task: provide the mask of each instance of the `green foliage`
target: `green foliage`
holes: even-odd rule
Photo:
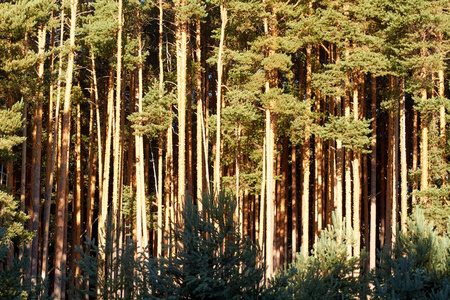
[[[14,135],[18,130],[22,128],[23,124],[22,119],[22,114],[23,102],[18,102],[13,105],[11,109],[0,109],[0,162],[3,162],[10,158],[14,146],[18,145],[23,142],[25,138]]]
[[[231,197],[222,193],[218,198],[203,197],[203,211],[198,212],[196,206],[188,202],[183,213],[184,223],[174,227],[176,244],[171,247],[177,254],[166,258],[162,258],[153,261],[159,274],[150,277],[155,298],[161,297],[167,299],[256,299],[262,290],[261,283],[264,267],[260,260],[260,253],[257,246],[247,238],[242,239],[236,230],[238,226],[233,219],[235,204]]]
[[[0,190],[0,228],[5,228],[5,235],[3,236],[4,242],[14,242],[15,245],[21,245],[26,242],[31,241],[34,234],[30,233],[28,230],[24,229],[24,224],[29,218],[26,214],[18,209],[18,201],[4,191]]]
[[[26,290],[22,282],[24,279],[25,271],[29,263],[26,259],[19,260],[15,259],[14,262],[6,267],[10,246],[10,244],[6,227],[0,227],[0,264],[4,268],[0,268],[0,299],[26,299]]]
[[[170,108],[175,98],[173,95],[163,90],[161,98],[159,95],[159,89],[158,82],[155,80],[143,98],[143,110],[141,113],[137,112],[128,117],[129,120],[134,123],[133,127],[136,131],[136,133],[144,134],[152,138],[156,138],[160,137],[162,132],[166,130],[172,122],[172,118],[170,112]]]
[[[322,127],[317,126],[313,128],[313,132],[325,140],[333,140],[340,139],[343,143],[343,147],[353,150],[361,151],[363,153],[371,152],[367,149],[370,144],[370,140],[368,136],[371,132],[370,125],[372,119],[355,120],[353,118],[345,117],[338,117],[329,115],[329,121]]]
[[[450,256],[450,240],[447,232],[442,236],[440,236],[434,226],[433,222],[425,219],[424,212],[420,209],[416,209],[412,216],[408,221],[408,229],[406,233],[398,232],[396,242],[392,249],[386,248],[380,253],[380,261],[379,266],[373,275],[373,281],[375,285],[374,294],[375,298],[380,299],[448,299],[449,294]]]
[[[150,258],[147,252],[137,251],[134,241],[128,240],[123,249],[114,250],[113,244],[118,235],[113,234],[112,226],[108,224],[107,228],[106,243],[102,248],[98,248],[93,241],[87,241],[78,264],[83,272],[77,279],[78,285],[71,285],[69,293],[72,299],[84,299],[85,295],[102,299],[288,299],[292,296],[291,273],[281,273],[269,281],[267,285],[263,285],[264,264],[261,260],[261,254],[256,244],[246,238],[242,239],[236,230],[239,226],[233,219],[235,204],[232,198],[223,193],[217,198],[205,196],[203,200],[204,211],[199,212],[196,206],[188,202],[183,213],[183,224],[173,224],[175,243],[168,250],[171,254],[166,258]]]
[[[36,283],[32,284],[30,276],[27,276],[30,265],[28,258],[24,256],[21,258],[14,257],[14,255],[11,251],[11,246],[6,227],[0,227],[0,299],[10,300],[35,299],[45,300],[52,298],[43,294],[44,289],[47,289],[48,283],[38,278]]]
[[[122,211],[124,219],[129,225],[124,225],[130,228],[132,232],[136,223],[136,194],[132,192],[130,186],[123,186],[123,192]],[[156,228],[156,213],[152,208],[156,206],[156,200],[154,195],[150,195],[146,197],[146,207],[147,225],[149,230]]]
[[[100,248],[95,245],[95,241],[87,240],[84,245],[84,252],[77,248],[81,255],[81,259],[77,263],[83,273],[75,279],[79,285],[71,285],[69,292],[71,299],[85,299],[86,295],[101,299],[149,299],[141,296],[144,290],[148,287],[144,281],[145,277],[140,276],[139,268],[143,266],[142,255],[136,253],[136,248],[133,241],[127,240],[123,248],[119,249],[115,249],[114,244],[118,244],[117,231],[122,233],[122,229],[113,230],[113,226],[108,222],[104,246]],[[71,274],[67,280],[71,284],[70,278]]]
[[[361,258],[357,257],[347,257],[347,250],[349,245],[355,246],[356,240],[352,229],[350,235],[348,235],[345,223],[339,224],[335,214],[333,214],[333,225],[328,225],[328,227],[321,232],[321,236],[315,245],[312,254],[306,258],[299,253],[297,254],[296,261],[289,267],[296,270],[294,294],[295,299],[356,299],[367,291],[367,280],[363,274],[359,277],[354,276],[354,272],[359,272],[364,258],[364,253]]]

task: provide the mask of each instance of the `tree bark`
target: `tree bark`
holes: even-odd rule
[[[202,154],[203,156],[202,146],[203,148],[202,137],[203,120],[202,116],[203,114],[202,88],[202,65],[201,67],[202,59],[201,52],[202,48],[201,41],[201,22],[199,17],[196,20],[196,78],[197,115],[196,138],[196,164],[197,186],[196,194],[198,210],[203,211],[202,199],[203,189],[203,161]],[[200,2],[197,3],[200,5]]]
[[[62,279],[65,275],[66,258],[64,252],[65,246],[64,242],[65,230],[65,225],[67,222],[67,203],[66,190],[68,190],[68,181],[70,141],[70,120],[71,98],[72,82],[74,63],[75,38],[77,10],[78,0],[70,0],[71,18],[70,27],[69,50],[66,74],[66,81],[62,129],[61,161],[60,168],[60,177],[58,183],[57,208],[55,240],[56,241],[55,250],[55,266],[54,289],[54,297],[57,299],[65,299],[64,286],[64,280]]]
[[[41,277],[44,281],[46,279],[48,271],[49,234],[52,190],[53,190],[54,174],[56,158],[56,145],[58,140],[60,107],[61,89],[61,83],[60,76],[62,69],[62,62],[63,30],[61,30],[59,50],[59,76],[57,82],[57,95],[55,113],[55,121],[53,124],[53,81],[50,85],[49,109],[48,124],[48,128],[49,132],[48,136],[47,159],[46,179],[45,188],[45,196],[44,213],[42,223],[43,223],[42,252]],[[60,20],[61,18],[60,28],[64,27],[64,10],[62,9],[60,13]],[[51,40],[52,46],[55,44],[55,31],[53,28]],[[53,76],[54,56],[52,53],[51,60],[51,70]]]
[[[376,101],[377,103],[376,94],[376,78],[375,74],[371,74],[371,111],[373,120],[372,123],[372,130],[371,151],[372,149],[371,158],[371,188],[370,211],[370,236],[369,259],[369,269],[374,270],[376,266],[376,235],[377,231],[376,224],[376,210],[377,212],[376,203],[377,196],[376,194],[377,162],[377,124]]]
[[[305,258],[309,252],[309,195],[310,173],[310,139],[311,135],[309,125],[305,130],[305,139],[302,145],[302,152],[301,161],[303,173],[302,194],[302,245],[301,243],[302,254]],[[308,44],[306,48],[306,101],[310,102],[312,98],[312,90],[311,86],[312,74],[312,63],[311,59],[312,53],[312,45]],[[310,110],[310,104],[308,104],[309,108]]]
[[[219,48],[218,58],[217,65],[217,100],[216,108],[217,110],[216,115],[217,119],[216,140],[216,154],[214,164],[214,194],[215,192],[218,196],[220,192],[220,171],[221,149],[221,119],[222,97],[222,90],[223,68],[223,58],[225,33],[225,29],[228,21],[227,12],[227,8],[223,2],[220,3],[221,25]]]
[[[353,160],[352,164],[353,168],[353,228],[356,238],[356,242],[354,248],[354,256],[358,257],[360,256],[361,242],[361,230],[360,232],[361,224],[360,212],[361,208],[361,178],[360,174],[361,164],[361,154],[358,150],[354,150],[353,155]],[[354,121],[358,121],[359,117],[359,88],[360,84],[359,78],[359,74],[356,72],[354,75],[353,98],[353,115]]]
[[[31,267],[30,272],[32,283],[36,285],[36,280],[38,272],[38,255],[39,257],[38,245],[40,238],[39,226],[41,191],[40,187],[41,173],[42,130],[43,104],[44,73],[46,34],[46,27],[43,25],[39,25],[38,30],[38,62],[37,66],[38,80],[38,93],[36,99],[36,103],[33,126],[32,137],[33,142],[32,153],[31,191],[32,205],[31,217],[32,219],[32,229],[35,233],[31,247]]]
[[[407,215],[408,211],[407,202],[407,184],[408,186],[407,177],[407,170],[406,135],[406,100],[404,88],[405,88],[405,80],[402,76],[402,94],[400,98],[400,138],[401,172],[401,229],[403,233],[406,233],[407,227]]]

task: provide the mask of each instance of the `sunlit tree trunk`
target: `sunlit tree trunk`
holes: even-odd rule
[[[335,201],[334,205],[339,225],[342,224],[343,212],[343,187],[344,165],[344,150],[342,146],[342,140],[336,138],[336,163],[335,194]],[[342,97],[337,95],[336,100],[336,116],[342,116]],[[340,51],[336,49],[336,63],[339,63],[340,59]]]
[[[158,148],[158,190],[157,201],[158,205],[157,218],[157,250],[156,257],[160,257],[162,255],[163,239],[163,224],[162,220],[163,218],[162,214],[163,200],[163,174],[163,140],[164,139],[160,138]],[[159,0],[159,43],[158,47],[159,67],[159,98],[162,102],[163,95],[164,81],[163,58],[162,54],[163,48],[163,4],[162,0]]]
[[[114,119],[114,75],[112,67],[109,72],[108,88],[107,99],[107,122],[105,132],[106,136],[104,152],[104,157],[102,183],[102,188],[99,212],[98,234],[99,244],[101,247],[105,245],[106,224],[108,213],[109,186],[110,176],[111,147],[112,132]]]
[[[39,25],[38,30],[38,62],[37,66],[38,84],[38,91],[36,99],[32,136],[32,160],[31,185],[32,211],[31,215],[32,219],[32,230],[36,232],[32,242],[31,251],[31,266],[30,273],[33,284],[35,284],[38,271],[38,255],[39,257],[38,244],[40,239],[39,224],[40,214],[41,188],[41,162],[42,140],[42,128],[43,106],[44,71],[45,55],[46,33],[46,27],[43,25]]]
[[[408,174],[407,165],[406,136],[406,100],[404,88],[405,88],[405,80],[402,76],[402,93],[400,99],[400,148],[401,164],[400,162],[401,170],[401,229],[403,233],[406,233],[407,227],[407,215],[408,211],[407,200],[407,184],[408,186],[407,177]]]
[[[272,104],[271,102],[265,110],[265,126],[266,156],[266,187],[267,191],[266,218],[266,277],[267,279],[272,277],[274,273],[274,249],[275,227],[275,181],[274,177],[275,171],[275,161],[276,163],[275,154],[275,120],[271,108]],[[264,19],[264,32],[266,37],[269,36],[269,22],[266,16]],[[266,76],[265,88],[265,92],[269,94],[270,88],[270,75]],[[268,48],[268,56],[274,51]]]
[[[113,163],[113,180],[112,203],[112,223],[117,233],[119,232],[118,227],[119,222],[118,218],[121,199],[121,193],[122,179],[120,175],[122,160],[121,145],[122,147],[121,136],[121,111],[122,101],[121,97],[122,69],[122,31],[123,25],[122,0],[118,0],[118,9],[117,20],[118,24],[117,31],[117,51],[116,78],[115,109],[115,113],[113,151],[114,162]],[[118,242],[114,238],[116,250],[120,246],[116,244]]]
[[[359,151],[355,150],[353,154],[353,159],[352,163],[353,171],[353,228],[356,238],[356,242],[354,248],[354,256],[358,257],[360,256],[361,242],[360,236],[361,220],[360,216],[361,204],[361,178],[360,174],[361,164],[361,154]],[[353,99],[353,117],[356,122],[359,118],[359,87],[360,83],[358,73],[354,74]]]
[[[296,254],[298,250],[298,210],[297,187],[297,154],[296,147],[293,143],[292,147],[292,151],[291,155],[292,165],[291,174],[292,172],[292,186],[291,184],[292,192],[292,261],[295,261]]]
[[[202,149],[203,145],[202,140],[203,116],[202,85],[202,68],[201,64],[202,60],[201,52],[202,48],[201,41],[201,23],[200,18],[196,18],[196,64],[197,62],[196,71],[196,80],[197,114],[196,139],[196,164],[197,186],[196,193],[198,210],[203,211],[202,199],[203,189],[203,159],[202,157],[203,153]],[[200,5],[200,2],[197,4]]]
[[[217,67],[217,102],[216,106],[217,112],[216,144],[216,154],[214,164],[214,193],[219,194],[220,190],[220,171],[221,149],[221,119],[222,97],[222,91],[223,69],[223,56],[224,48],[225,30],[228,20],[227,12],[227,8],[224,2],[220,2],[221,26]]]
[[[138,251],[144,251],[147,247],[148,241],[147,223],[145,197],[145,182],[143,138],[142,134],[135,134],[136,174],[136,221],[137,243]],[[142,51],[141,28],[139,25],[138,32],[138,112],[142,114],[143,108],[143,64]]]
[[[323,139],[317,136],[316,135],[314,139],[315,143],[315,165],[314,163],[315,169],[314,174],[315,178],[314,191],[315,220],[314,237],[315,243],[320,235],[320,233],[323,227],[323,223],[324,199],[324,194],[323,190],[324,186],[324,181],[323,176],[324,172],[324,146]],[[321,107],[322,103],[322,96],[319,90],[316,90],[315,95],[315,109],[316,113],[320,114],[322,109]],[[316,68],[320,68],[320,48],[317,48],[316,53]],[[320,125],[321,123],[321,118],[317,118],[317,124]]]
[[[377,174],[376,170],[377,166],[377,124],[376,101],[377,103],[376,94],[376,77],[374,73],[371,76],[371,111],[373,120],[372,122],[371,159],[371,188],[370,211],[370,236],[369,259],[369,269],[374,270],[376,266],[376,237],[377,231],[376,224],[376,213],[377,209],[376,204],[377,194],[376,183]]]
[[[96,166],[98,162],[98,157],[94,151],[94,144],[96,139],[95,134],[94,128],[95,118],[94,120],[95,112],[95,98],[93,90],[93,85],[91,82],[91,98],[89,120],[89,133],[88,156],[88,189],[86,202],[87,206],[86,211],[86,236],[90,239],[92,239],[92,228],[94,212],[95,201],[96,183]]]
[[[81,216],[82,194],[82,170],[81,166],[82,162],[81,143],[81,106],[79,101],[76,105],[76,118],[75,122],[76,126],[75,158],[76,159],[75,168],[75,176],[74,199],[72,203],[72,243],[71,250],[72,254],[71,265],[70,263],[71,269],[74,273],[75,278],[80,275],[80,270],[79,265],[75,263],[75,260],[80,262],[80,252],[75,250],[75,246],[82,247],[81,242],[81,237],[82,225]]]
[[[53,90],[54,82],[50,84],[49,110],[48,123],[48,131],[49,129],[48,137],[46,171],[45,194],[45,198],[44,211],[42,223],[43,228],[42,230],[43,234],[42,239],[42,253],[41,278],[45,280],[47,276],[48,268],[49,234],[51,201],[53,188],[54,174],[56,158],[56,145],[58,138],[60,104],[61,92],[60,77],[57,81],[57,95],[55,113],[55,121],[53,124]],[[60,43],[59,66],[59,77],[61,76],[62,64],[62,52],[63,30],[61,30]],[[54,48],[55,43],[55,30],[52,30],[51,44]],[[53,76],[54,60],[54,54],[51,55],[51,71]],[[64,10],[61,10],[60,14],[61,22],[61,29],[64,21]]]
[[[391,214],[392,218],[391,223],[392,233],[392,243],[395,243],[396,239],[397,229],[398,203],[399,191],[399,170],[400,166],[399,161],[399,115],[400,111],[399,106],[399,101],[396,99],[394,109],[394,138],[393,145],[394,147],[392,152],[393,156],[393,171],[392,193],[392,199]],[[395,90],[395,86],[398,86],[397,82],[399,78],[392,78],[392,90],[397,98],[397,94]]]
[[[426,115],[422,113],[421,118],[421,140],[420,155],[421,177],[421,185],[420,190],[426,190],[428,187],[428,127],[428,121]],[[423,102],[427,100],[427,91],[426,82],[427,72],[426,67],[427,66],[423,65],[421,73],[422,87],[421,94],[421,98]],[[424,46],[421,50],[421,56],[423,59],[426,55],[426,50]]]
[[[70,139],[70,121],[71,99],[72,81],[74,64],[75,38],[77,10],[78,0],[70,0],[71,17],[68,60],[66,74],[66,82],[64,104],[62,127],[62,136],[60,174],[58,184],[57,207],[55,241],[55,267],[54,290],[54,295],[55,299],[65,299],[64,287],[65,283],[63,279],[66,270],[62,267],[66,265],[64,250],[65,250],[64,238],[65,234],[65,225],[67,222],[67,201],[66,192],[68,189],[68,182]]]
[[[305,130],[305,139],[302,145],[302,150],[301,161],[303,173],[302,192],[302,235],[301,244],[302,254],[305,258],[309,252],[309,195],[310,173],[310,137],[311,135],[309,126]],[[310,102],[312,98],[312,90],[311,86],[312,74],[312,63],[311,59],[312,53],[312,45],[308,44],[306,48],[306,98],[310,110]]]

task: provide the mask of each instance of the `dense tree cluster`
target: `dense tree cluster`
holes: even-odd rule
[[[0,2],[0,225],[8,259],[1,262],[1,268],[12,268],[14,254],[30,261],[30,269],[23,277],[37,287],[43,279],[49,283],[44,293],[62,299],[72,291],[86,288],[77,279],[87,275],[80,262],[90,247],[97,247],[96,270],[106,278],[116,279],[121,273],[112,263],[122,262],[123,248],[144,261],[157,257],[157,274],[165,274],[174,261],[193,254],[185,249],[194,246],[207,252],[225,254],[216,261],[234,257],[227,252],[226,240],[235,242],[230,249],[240,258],[249,246],[262,273],[248,276],[268,280],[290,263],[297,264],[307,273],[298,272],[297,278],[311,278],[326,271],[312,258],[325,248],[325,239],[336,241],[335,251],[348,260],[343,273],[361,274],[398,268],[410,267],[409,260],[398,266],[390,260],[405,254],[398,245],[416,223],[408,224],[408,217],[415,209],[424,208],[426,218],[434,220],[436,234],[442,238],[450,211],[448,119],[449,95],[450,8],[448,1],[390,0],[345,1],[239,0],[175,0],[171,1],[107,0],[21,0]],[[234,224],[224,237],[201,222],[202,218],[220,220],[202,199],[220,199],[224,193],[232,196],[234,209],[220,211]],[[180,232],[195,228],[202,234],[193,241],[180,236]],[[380,273],[379,291],[396,284]],[[244,263],[231,264],[237,277],[247,272]],[[100,292],[101,281],[88,281],[87,287]],[[195,208],[199,214],[194,221],[186,217],[186,212]],[[361,288],[349,287],[348,293],[370,293]],[[251,293],[263,293],[259,283],[251,288]],[[213,276],[211,284],[223,284]],[[298,279],[298,289],[307,286]],[[364,284],[357,275],[355,284]]]

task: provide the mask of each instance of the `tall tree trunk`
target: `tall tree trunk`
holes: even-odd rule
[[[267,146],[266,141],[266,136],[264,136],[263,139],[263,143],[262,164],[262,176],[261,187],[260,208],[260,217],[259,222],[260,226],[259,237],[258,239],[260,248],[263,254],[264,252],[264,245],[265,247],[264,238],[264,229],[266,228],[264,225],[264,209],[265,205],[266,183],[266,173],[267,175],[266,168],[267,170],[266,163],[266,158],[267,154],[266,147]],[[266,235],[267,233],[267,228],[266,230]],[[268,255],[266,254],[265,258]]]
[[[94,107],[95,103],[95,99],[93,91],[93,87],[92,86],[91,95],[90,111],[89,120],[89,133],[88,156],[88,190],[86,204],[87,204],[86,215],[86,236],[92,241],[92,229],[94,210],[95,201],[96,181],[96,166],[98,161],[98,157],[94,151],[94,143],[96,139],[94,129],[94,118],[95,112]]]
[[[225,29],[228,21],[227,12],[227,8],[223,2],[220,3],[221,22],[221,26],[219,48],[217,66],[217,102],[216,106],[217,112],[216,111],[217,118],[216,141],[216,154],[214,164],[214,193],[220,194],[220,171],[221,149],[221,119],[222,97],[222,90],[223,68],[223,58],[225,33]]]
[[[31,251],[31,266],[30,273],[33,285],[34,283],[35,285],[38,272],[38,244],[40,240],[39,224],[41,192],[40,186],[41,176],[41,161],[42,139],[43,95],[44,81],[45,46],[46,40],[46,28],[44,25],[40,25],[38,29],[38,63],[37,67],[38,77],[38,92],[36,102],[32,135],[33,144],[32,151],[31,193],[32,201],[32,211],[31,215],[32,219],[32,230],[36,232],[32,242]]]
[[[344,151],[345,167],[345,210],[346,232],[347,236],[351,236],[352,222],[352,181],[351,173],[352,157],[352,151],[349,149],[345,149]],[[346,74],[345,81],[344,79],[345,85],[344,110],[344,115],[349,121],[350,117],[350,89],[349,91],[350,81],[349,74]],[[347,253],[350,258],[352,255],[352,247],[350,243],[348,243],[347,248]],[[349,56],[347,48],[345,54],[346,58]]]
[[[187,82],[186,84],[187,75],[186,77],[187,61],[187,21],[180,18],[180,32],[178,41],[179,47],[177,62],[179,68],[178,79],[179,77],[178,86],[178,134],[179,138],[178,165],[178,199],[177,216],[178,221],[181,221],[181,213],[184,206],[186,185],[186,88]],[[181,9],[186,6],[186,0],[181,0]]]
[[[393,184],[394,152],[394,128],[395,124],[394,119],[394,106],[391,106],[388,112],[388,152],[387,174],[386,193],[386,204],[385,208],[386,212],[386,244],[391,246],[392,230],[391,226],[392,222],[392,208]],[[392,94],[392,87],[393,89],[391,75],[389,75],[389,89]]]
[[[75,246],[82,247],[81,240],[82,224],[81,215],[82,193],[82,170],[81,165],[82,161],[81,144],[81,106],[79,102],[76,105],[76,134],[75,155],[76,159],[75,182],[75,195],[72,205],[72,245],[71,249],[72,253],[71,268],[74,273],[74,278],[80,275],[80,270],[79,265],[75,263],[75,260],[80,262],[80,252],[75,250]]]
[[[407,227],[407,184],[408,186],[407,177],[407,164],[406,141],[406,109],[405,85],[405,80],[402,76],[402,94],[400,98],[400,147],[401,163],[400,161],[401,169],[401,228],[403,233],[406,233]]]
[[[442,148],[444,148],[446,144],[446,110],[445,105],[441,105],[440,110],[440,143]],[[438,81],[439,79],[438,89],[439,97],[444,98],[445,98],[445,80],[444,65],[444,61],[441,57],[440,62],[441,66],[438,71]],[[446,185],[447,182],[446,173],[446,172],[440,176],[442,176],[442,185]],[[444,158],[445,162],[447,162],[448,161]]]
[[[352,164],[353,168],[353,228],[356,238],[356,242],[354,248],[354,256],[358,257],[360,256],[361,242],[360,234],[361,222],[360,214],[361,206],[361,178],[360,174],[361,164],[361,154],[359,151],[355,150],[353,154],[353,160]],[[353,115],[354,121],[358,121],[359,117],[359,87],[361,83],[359,79],[359,74],[356,72],[354,75],[353,98]]]
[[[162,173],[163,165],[163,140],[164,139],[160,138],[158,148],[158,193],[157,198],[158,204],[157,221],[158,225],[157,240],[157,252],[156,257],[160,257],[162,255],[163,239],[162,240],[163,232],[162,212],[163,202],[163,177]],[[162,54],[163,46],[162,42],[163,40],[163,4],[162,0],[159,0],[158,4],[159,8],[159,43],[158,47],[159,67],[159,97],[160,101],[162,101],[164,90],[164,79],[163,58]]]
[[[428,189],[428,128],[428,121],[425,113],[421,114],[421,141],[420,156],[421,162],[420,160],[421,166],[421,185],[420,190],[422,191]],[[427,99],[427,91],[426,82],[427,72],[426,67],[427,66],[423,65],[421,73],[422,86],[421,95],[422,102],[425,102]],[[426,50],[424,46],[421,50],[421,57],[425,58],[426,54]]]
[[[106,136],[104,152],[104,157],[102,182],[102,189],[101,193],[102,197],[100,203],[99,216],[98,221],[99,219],[98,227],[99,225],[98,234],[99,244],[101,247],[105,246],[106,226],[107,219],[108,213],[108,209],[110,174],[111,148],[112,133],[114,118],[114,75],[112,67],[109,72],[107,100],[107,122],[105,132]]]
[[[121,101],[122,65],[122,31],[123,25],[122,0],[118,0],[118,11],[117,20],[118,24],[117,37],[117,50],[116,81],[116,93],[115,114],[114,137],[113,147],[114,151],[113,176],[113,186],[112,203],[113,207],[112,224],[117,233],[119,232],[118,227],[119,221],[117,217],[119,214],[118,210],[119,210],[121,202],[121,193],[122,179],[120,175],[120,171],[122,163],[121,150],[122,146],[121,139]],[[120,245],[115,245],[117,250]]]
[[[376,101],[377,103],[376,94],[376,78],[375,74],[371,74],[371,111],[373,120],[372,122],[371,159],[371,188],[370,211],[370,236],[369,259],[369,269],[374,270],[376,266],[376,235],[377,231],[376,224],[376,201],[377,197],[376,192],[377,163],[377,124]]]
[[[302,242],[301,244],[302,254],[305,258],[309,252],[309,195],[310,173],[310,137],[311,135],[309,125],[305,130],[305,139],[302,145],[302,152],[301,161],[303,173],[302,194]],[[306,98],[307,104],[310,110],[310,104],[312,97],[312,90],[311,86],[312,74],[312,63],[311,59],[312,53],[312,45],[308,44],[306,48]]]
[[[399,103],[396,99],[394,110],[394,129],[393,156],[393,172],[392,193],[393,191],[392,200],[392,208],[391,206],[392,214],[391,226],[392,230],[392,243],[395,243],[396,239],[397,229],[397,211],[399,191],[398,187],[399,179],[399,117]],[[399,78],[392,78],[392,90],[397,97],[395,86],[398,86],[397,82]]]
[[[413,112],[413,122],[412,145],[413,143],[412,150],[412,172],[416,172],[418,168],[419,149],[418,144],[418,133],[419,119],[419,115],[418,111],[414,109]],[[416,176],[413,178],[412,189],[413,191],[418,190],[419,186],[418,179]],[[412,201],[412,206],[415,206],[417,202],[417,197],[413,192],[411,203]]]
[[[68,182],[70,139],[70,121],[71,99],[72,82],[74,63],[75,37],[78,0],[70,0],[71,18],[70,27],[69,50],[66,74],[66,81],[62,129],[61,161],[60,168],[60,177],[58,183],[57,208],[55,240],[56,241],[55,250],[55,266],[54,289],[54,297],[57,299],[65,299],[64,286],[65,266],[66,264],[64,252],[65,247],[64,240],[65,232],[64,228],[67,221],[66,209],[68,200],[66,196],[66,190],[68,190]]]
[[[45,195],[44,211],[42,223],[43,224],[42,249],[41,279],[46,280],[48,269],[49,236],[51,206],[51,202],[53,187],[54,175],[56,156],[56,144],[58,139],[60,106],[61,88],[60,76],[62,69],[62,52],[63,30],[61,30],[59,56],[59,77],[57,81],[57,95],[55,113],[55,121],[53,124],[53,82],[50,84],[50,88],[48,126],[49,133],[48,134],[47,157],[46,170]],[[61,21],[60,28],[64,27],[64,10],[62,9],[60,13],[60,17]],[[51,41],[53,48],[55,45],[55,30],[52,28],[52,34]],[[51,71],[53,76],[54,58],[54,54],[51,55]]]
[[[282,266],[288,263],[287,253],[287,248],[288,226],[288,199],[288,182],[289,154],[288,150],[289,146],[289,138],[285,135],[283,138],[282,150],[281,163],[281,182],[280,187],[281,193],[280,204],[280,237],[280,254],[281,259],[280,264]]]
[[[297,154],[296,147],[293,143],[292,148],[291,158],[292,162],[292,167],[291,171],[292,175],[292,186],[291,184],[292,192],[292,261],[295,261],[296,254],[298,250],[298,231],[299,233],[298,226],[298,211],[297,188]]]
[[[344,151],[341,139],[336,139],[336,163],[335,194],[335,203],[334,205],[338,222],[340,224],[342,224],[343,218],[343,187],[344,165]],[[342,100],[341,96],[336,96],[336,116],[342,116]],[[340,59],[340,51],[336,49],[336,63],[339,63]]]
[[[317,136],[316,135],[314,139],[315,143],[315,173],[314,171],[315,179],[314,189],[315,215],[315,222],[314,239],[316,242],[320,235],[323,225],[324,195],[323,188],[324,187],[323,180],[324,158],[324,148],[323,139]],[[321,107],[322,103],[321,94],[319,90],[316,90],[315,95],[315,110],[317,114],[320,114],[322,109]],[[318,47],[316,51],[316,73],[320,67],[320,48]],[[320,116],[317,121],[318,126],[322,124]]]
[[[136,171],[136,177],[137,181],[136,186],[136,221],[137,243],[137,247],[139,252],[143,251],[147,248],[148,240],[147,223],[145,197],[145,182],[143,138],[142,134],[136,134],[135,137]],[[143,70],[142,51],[141,28],[139,24],[138,33],[138,112],[142,114],[143,108]]]
[[[201,52],[202,48],[201,41],[201,22],[199,17],[196,20],[196,78],[197,115],[196,138],[196,165],[197,185],[196,194],[198,210],[203,211],[202,199],[203,189],[203,161],[202,157],[203,153],[202,148],[203,145],[202,140],[202,136],[203,120],[202,115],[203,109],[202,92],[202,65],[201,67],[202,59]],[[200,5],[200,1],[196,4]]]

